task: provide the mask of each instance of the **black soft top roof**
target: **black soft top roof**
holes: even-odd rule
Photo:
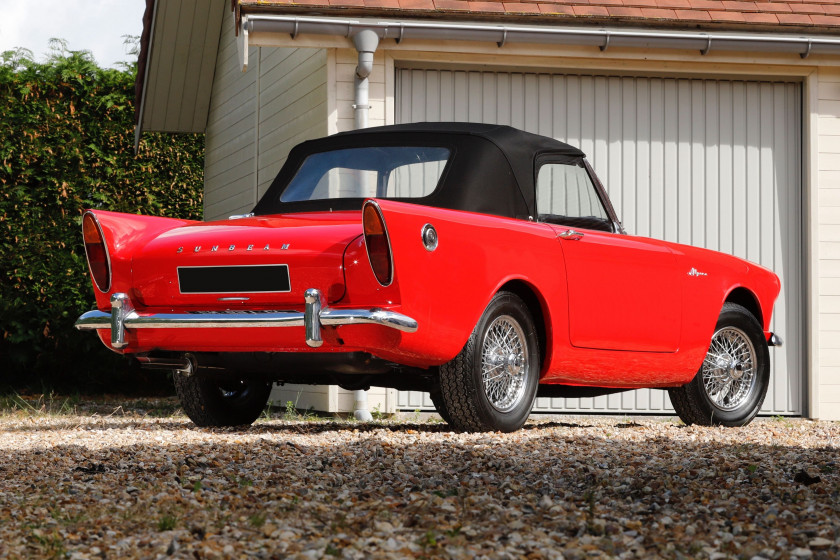
[[[584,153],[579,149],[552,138],[527,132],[505,125],[462,122],[419,122],[413,123],[376,127],[339,133],[331,137],[343,137],[373,134],[384,134],[410,132],[431,132],[439,134],[467,134],[487,138],[496,144],[503,152],[512,153],[522,148],[529,153],[550,152],[576,157],[585,157]]]
[[[573,163],[586,156],[579,149],[554,139],[522,131],[509,126],[463,122],[443,123],[422,122],[370,128],[342,133],[302,143],[292,149],[286,163],[254,210],[257,215],[330,209],[360,209],[364,199],[335,199],[285,203],[280,201],[280,196],[308,155],[325,151],[370,146],[396,146],[401,145],[442,146],[450,148],[452,155],[440,183],[433,193],[425,197],[397,199],[406,202],[520,218],[535,216],[535,159],[544,153]]]

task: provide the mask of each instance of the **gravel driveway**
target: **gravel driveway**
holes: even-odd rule
[[[534,421],[515,434],[454,434],[442,423],[420,422],[416,415],[374,424],[268,419],[246,429],[196,429],[183,415],[155,418],[120,408],[107,416],[104,412],[50,415],[18,412],[0,416],[0,557],[141,558],[717,558],[837,558],[840,554],[840,455],[840,423],[764,418],[742,429],[685,427],[673,419],[557,416]]]

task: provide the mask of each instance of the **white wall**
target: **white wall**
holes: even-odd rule
[[[228,15],[231,21],[224,22],[213,83],[206,135],[204,220],[222,219],[230,215],[249,212],[268,187],[284,162],[291,147],[304,140],[327,135],[327,51],[323,49],[267,48],[252,47],[249,51],[250,69],[243,73],[239,66],[232,15]]]
[[[818,323],[818,336],[816,378],[812,386],[815,390],[819,417],[823,419],[840,420],[840,70],[826,68],[819,71],[816,111],[817,115],[817,190],[816,194],[818,210],[817,223],[812,229],[816,234],[815,244],[817,260],[818,287],[815,298],[816,308],[813,312]]]
[[[255,72],[242,73],[239,66],[234,31],[233,16],[229,12],[222,26],[222,35],[217,56],[216,69],[213,82],[206,133],[204,215],[205,219],[214,219],[249,211],[254,202],[254,184],[253,177],[255,150],[254,117],[256,104],[255,87]],[[257,57],[258,48],[250,48],[249,56]]]
[[[260,197],[269,186],[285,161],[289,151],[297,144],[305,140],[325,136],[327,131],[327,51],[323,49],[301,49],[261,48],[259,65],[260,75],[260,84],[258,192]]]

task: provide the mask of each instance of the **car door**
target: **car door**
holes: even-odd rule
[[[562,250],[567,276],[570,343],[575,347],[608,350],[657,352],[676,352],[679,348],[681,329],[681,285],[676,256],[665,244],[656,240],[625,235],[613,231],[614,227],[599,193],[582,160],[570,161],[560,158],[542,157],[537,162],[537,208],[539,219],[549,224],[555,231]]]

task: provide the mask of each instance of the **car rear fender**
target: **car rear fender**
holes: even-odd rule
[[[166,231],[187,225],[197,223],[196,221],[157,217],[98,210],[87,210],[95,217],[101,228],[110,261],[112,282],[108,292],[104,293],[94,287],[97,306],[100,310],[107,311],[111,309],[110,294],[122,292],[131,294],[131,259],[136,249]]]
[[[428,357],[431,366],[452,360],[463,347],[491,298],[505,284],[512,281],[522,282],[538,294],[546,324],[567,325],[565,269],[560,246],[553,231],[544,224],[481,214],[437,208],[386,200],[376,200],[385,221],[393,258],[394,280],[388,289],[397,286],[401,312],[416,319],[419,325],[417,332],[403,335],[399,352]],[[437,247],[431,250],[424,245],[422,233],[427,224],[435,229],[438,239]]]

